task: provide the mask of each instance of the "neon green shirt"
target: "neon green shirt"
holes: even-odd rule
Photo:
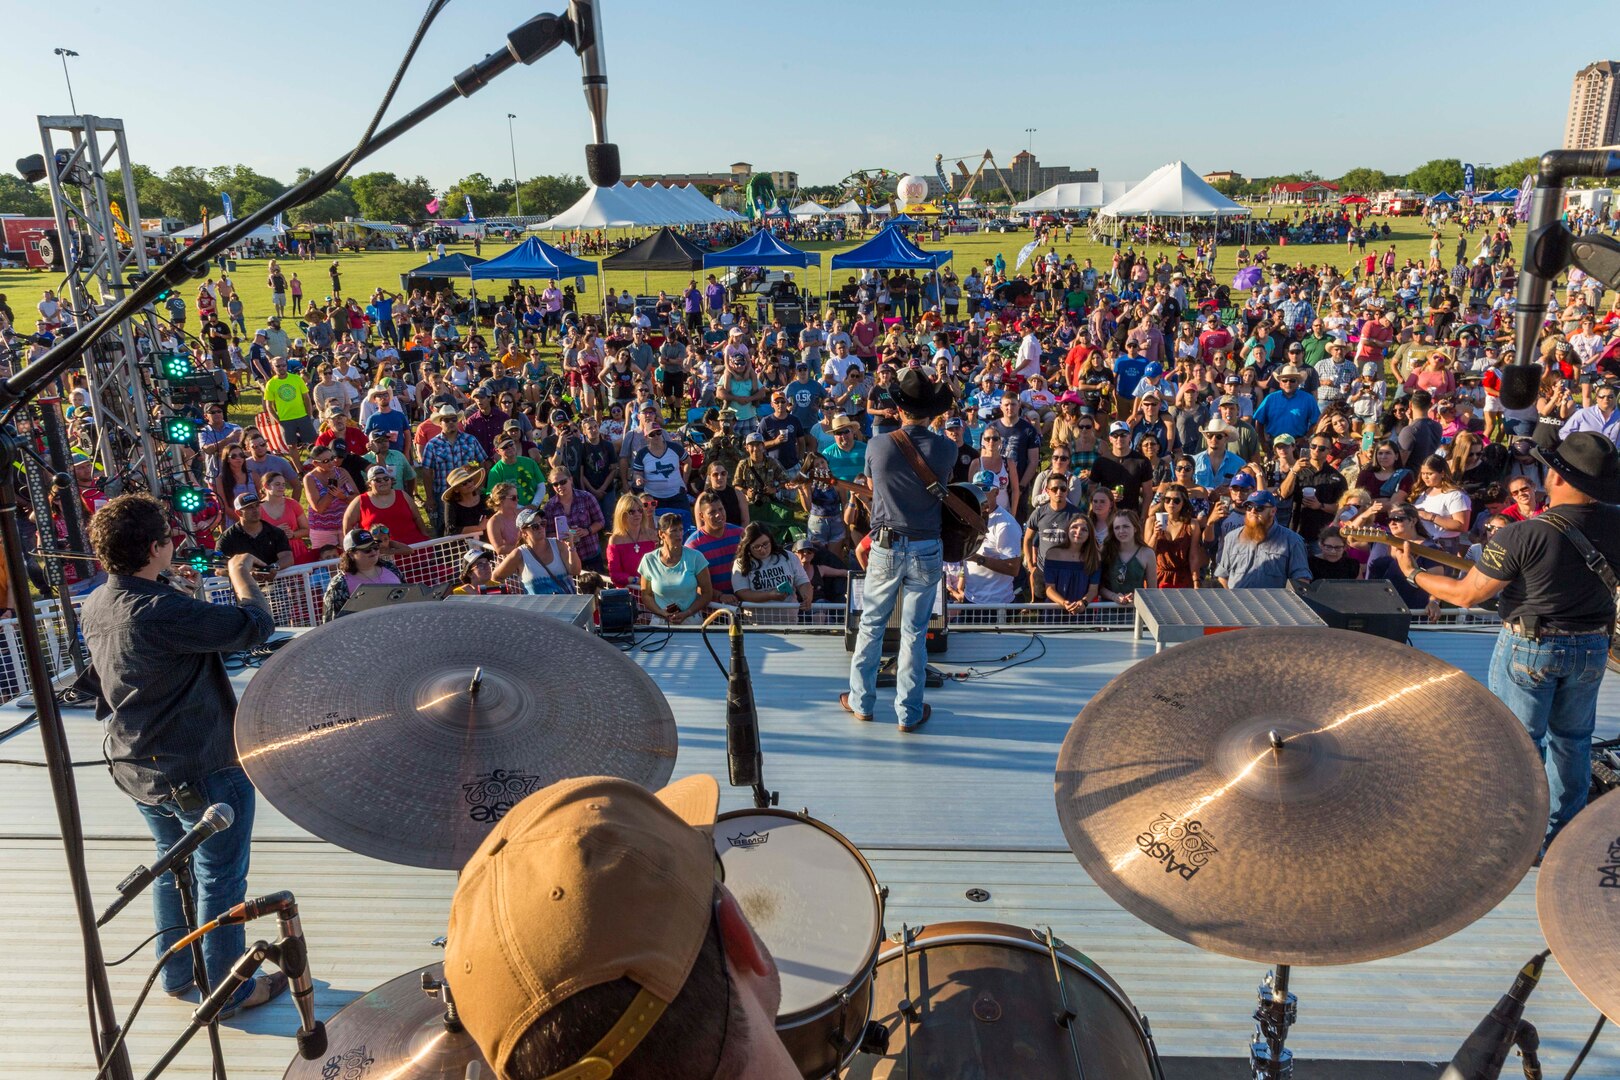
[[[265,398],[279,421],[291,421],[309,416],[306,400],[307,386],[299,375],[290,372],[286,375],[273,377],[264,384]]]

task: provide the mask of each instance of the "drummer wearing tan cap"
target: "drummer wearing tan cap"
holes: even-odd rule
[[[774,1030],[781,989],[775,963],[730,892],[719,882],[712,836],[719,795],[715,779],[700,774],[667,786],[655,795],[636,784],[610,777],[586,777],[557,783],[520,802],[489,835],[464,868],[451,907],[445,969],[463,1023],[503,1080],[614,1078],[794,1080],[801,1075]]]

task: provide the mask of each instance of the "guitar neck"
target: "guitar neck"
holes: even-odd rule
[[[1474,568],[1475,564],[1470,560],[1443,550],[1402,539],[1376,529],[1345,529],[1341,531],[1346,538],[1383,543],[1392,546],[1399,544],[1404,545],[1413,555],[1447,567],[1465,572]]]

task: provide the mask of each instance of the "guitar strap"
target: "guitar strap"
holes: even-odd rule
[[[1548,510],[1539,515],[1540,519],[1553,525],[1576,549],[1588,569],[1592,571],[1611,594],[1620,592],[1620,581],[1606,558],[1596,550],[1582,531],[1571,522],[1554,511]]]
[[[902,429],[890,433],[889,437],[907,459],[916,474],[930,493],[940,500],[956,517],[965,523],[978,535],[983,535],[989,530],[986,521],[961,498],[941,483],[908,435]]]

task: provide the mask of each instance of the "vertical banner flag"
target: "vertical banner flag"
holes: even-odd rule
[[[1475,168],[1473,164],[1469,163],[1463,165],[1464,181],[1464,193],[1472,197],[1475,191]]]
[[[426,211],[431,215],[435,215],[439,212],[440,202],[436,195],[425,206]]]
[[[134,241],[128,232],[119,204],[115,202],[109,202],[112,217],[115,236],[119,243],[132,246]]]
[[[224,217],[227,224],[234,222],[234,210],[231,198],[228,192],[221,191],[221,198]]]
[[[210,216],[206,204],[199,206],[199,211],[203,233],[205,239],[209,234],[210,230],[209,226],[210,220]]]
[[[1024,264],[1035,252],[1039,244],[1038,240],[1032,240],[1022,247],[1018,254],[1015,266],[1015,272],[1020,269]]]
[[[275,216],[272,222],[272,229],[278,235],[286,233],[286,227],[284,223],[282,212],[278,212]]]
[[[469,195],[465,195],[466,215],[465,221],[472,222],[476,220],[473,204]]]
[[[1533,192],[1533,188],[1536,178],[1535,174],[1527,174],[1523,181],[1514,205],[1514,213],[1516,218],[1521,221],[1528,217]]]

